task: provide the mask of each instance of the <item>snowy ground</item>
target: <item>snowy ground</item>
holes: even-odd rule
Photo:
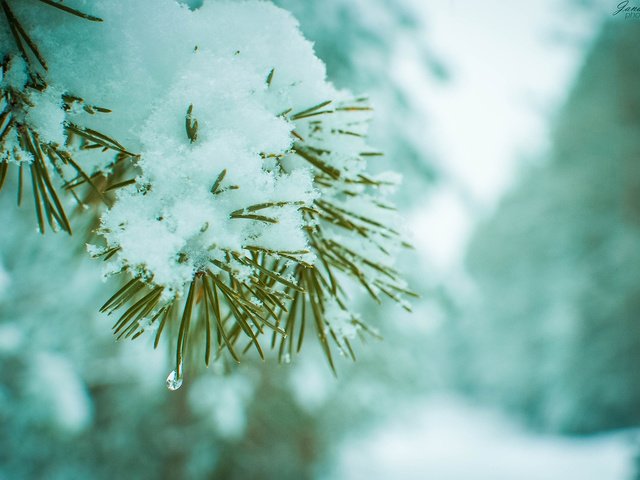
[[[589,437],[573,438],[533,434],[498,412],[470,405],[459,399],[450,397],[427,400],[407,407],[374,430],[348,440],[343,445],[334,471],[327,477],[354,480],[415,480],[631,480],[633,473],[633,440],[638,433],[625,432]]]

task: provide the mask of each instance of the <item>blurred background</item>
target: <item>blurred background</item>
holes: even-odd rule
[[[290,364],[247,362],[236,368],[216,364],[172,393],[165,388],[168,352],[152,350],[150,340],[115,343],[111,334],[111,321],[95,311],[108,295],[112,286],[98,282],[101,265],[84,257],[82,238],[75,238],[77,252],[69,251],[69,238],[36,235],[32,218],[14,208],[14,195],[8,190],[0,199],[0,479],[230,479],[631,480],[640,478],[640,377],[635,362],[640,359],[640,22],[614,14],[618,0],[542,0],[535,2],[451,0],[275,0],[297,17],[336,86],[368,95],[376,109],[370,142],[387,153],[371,162],[374,170],[398,169],[406,178],[397,198],[416,248],[401,259],[402,269],[420,296],[411,315],[392,305],[380,309],[363,297],[353,297],[364,317],[385,337],[357,346],[358,362],[338,361],[336,379],[311,341]]]

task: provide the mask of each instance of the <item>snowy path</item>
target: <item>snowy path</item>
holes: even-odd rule
[[[499,413],[468,404],[458,399],[447,398],[427,401],[406,409],[400,416],[377,428],[364,438],[352,438],[343,445],[335,470],[329,477],[350,480],[425,480],[628,480],[632,478],[633,465],[633,435],[628,432],[582,438],[569,438],[531,433]]]

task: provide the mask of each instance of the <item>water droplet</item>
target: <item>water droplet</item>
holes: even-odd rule
[[[287,364],[291,362],[291,357],[289,353],[287,353],[283,355],[282,359],[283,363],[287,363]]]
[[[167,378],[166,383],[168,390],[174,391],[180,388],[183,382],[183,378],[181,370],[181,364],[177,370],[172,371]]]

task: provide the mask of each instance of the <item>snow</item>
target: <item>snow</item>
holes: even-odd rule
[[[44,142],[65,146],[64,124],[73,123],[103,133],[134,153],[137,170],[127,174],[135,182],[117,190],[115,203],[102,215],[99,231],[109,249],[118,250],[105,269],[106,274],[123,271],[163,288],[163,300],[170,301],[181,296],[186,285],[200,272],[220,273],[216,261],[232,266],[233,273],[242,283],[255,274],[254,267],[229,262],[230,252],[243,255],[247,246],[275,252],[302,252],[299,261],[316,264],[302,207],[312,208],[317,198],[390,225],[398,223],[394,214],[379,206],[397,182],[393,175],[381,176],[382,188],[370,188],[357,182],[366,171],[366,163],[359,153],[374,151],[364,141],[370,116],[367,105],[326,81],[324,64],[315,56],[312,44],[303,37],[293,16],[270,3],[255,0],[206,2],[193,10],[172,0],[117,1],[101,4],[77,0],[68,5],[100,18],[101,22],[84,21],[44,6],[15,5],[15,13],[32,37],[49,66],[43,77],[48,86],[41,91],[28,87],[30,97],[23,120]],[[328,228],[328,237],[384,267],[391,266],[399,241],[374,234],[367,237],[356,232]],[[327,187],[315,181],[322,168],[297,152],[311,149],[329,171],[338,172]],[[25,66],[12,59],[7,74],[7,88],[18,89]],[[16,57],[8,31],[0,29],[0,56]],[[113,151],[101,164],[94,159],[83,164],[108,173],[114,159]],[[371,283],[381,275],[374,268],[362,267]],[[70,95],[78,100],[62,102],[63,95]],[[91,105],[110,109],[96,113]],[[73,151],[84,160],[88,152]],[[18,150],[12,156],[29,158]],[[95,254],[99,248],[88,247]]]
[[[27,63],[20,57],[13,57],[8,63],[4,72],[0,73],[0,85],[4,88],[8,87],[12,88],[21,89],[25,86],[28,81]]]
[[[256,245],[272,250],[296,250],[309,248],[296,202],[308,203],[327,197],[336,205],[396,226],[396,216],[372,207],[384,194],[350,186],[359,196],[346,202],[339,188],[320,190],[314,184],[314,170],[291,154],[293,128],[312,145],[333,149],[322,160],[353,177],[367,167],[352,156],[368,147],[357,137],[328,135],[331,128],[344,128],[337,112],[327,116],[323,131],[315,131],[310,120],[295,122],[278,114],[291,108],[293,113],[332,99],[331,109],[350,98],[324,81],[324,69],[290,15],[263,2],[205,2],[203,7],[192,11],[165,0],[114,1],[103,4],[86,0],[65,0],[69,4],[103,17],[103,24],[92,24],[49,9],[38,2],[11,2],[50,62],[50,87],[33,95],[24,118],[50,142],[64,143],[61,126],[64,119],[104,131],[140,155],[135,186],[120,190],[116,205],[103,217],[103,233],[110,245],[122,248],[110,270],[123,266],[178,293],[199,269],[224,258],[224,251]],[[573,51],[537,41],[538,29],[553,19],[575,22],[550,8],[550,1],[505,8],[494,2],[414,2],[434,16],[429,34],[452,68],[454,85],[426,84],[405,58],[388,67],[416,94],[408,97],[433,113],[434,137],[448,184],[431,194],[429,208],[417,207],[412,219],[418,245],[440,273],[456,270],[476,213],[491,208],[516,174],[518,153],[534,154],[544,148],[545,124],[580,57]],[[625,433],[578,439],[533,434],[498,413],[449,398],[414,405],[398,399],[395,416],[363,437],[353,436],[343,444],[333,478],[472,479],[594,479],[623,480],[630,478],[633,448]],[[62,353],[34,354],[46,340],[69,336],[84,344],[96,334],[83,329],[85,313],[87,275],[59,296],[73,266],[61,261],[53,290],[32,300],[53,305],[31,321],[38,326],[23,330],[9,313],[0,330],[0,354],[19,354],[33,363],[34,372],[26,379],[32,394],[17,415],[29,416],[38,400],[47,420],[66,431],[79,432],[91,423],[91,402],[73,365],[78,357],[65,358]],[[226,440],[241,440],[254,413],[246,411],[254,393],[251,381],[236,374],[226,379],[209,376],[195,378],[186,391],[189,411]],[[168,369],[158,355],[133,357],[114,359],[88,345],[79,364],[92,387],[126,390],[130,402],[140,398],[136,388]],[[286,378],[299,407],[322,422],[322,407],[343,388],[328,375],[321,354],[302,357]],[[446,320],[430,296],[406,326],[416,339],[435,330]],[[385,239],[371,235],[370,243],[336,230],[326,237],[385,264],[390,261],[375,245]],[[349,338],[357,332],[350,315],[333,302],[327,302],[327,322],[338,335]],[[68,90],[113,113],[90,115],[78,105],[64,113],[59,97]],[[30,256],[32,274],[26,277],[23,263],[10,278],[24,290],[41,276],[46,259]],[[348,398],[349,405],[384,403],[361,360],[365,378],[358,398]],[[250,212],[248,207],[268,201],[280,204],[259,212],[278,220],[277,224],[229,218],[232,212]],[[26,80],[25,63],[13,56],[1,86],[22,89]],[[391,19],[382,7],[359,0],[370,24]],[[122,437],[134,445],[129,429],[140,413],[132,405],[118,414],[125,428]],[[184,126],[189,105],[198,124],[197,138],[189,139]],[[366,133],[368,113],[350,115],[356,133]],[[60,331],[69,304],[80,319]],[[219,454],[204,442],[196,442],[204,458]],[[146,434],[163,443],[163,431],[156,425]],[[553,317],[569,319],[571,312],[563,303]],[[110,158],[100,163],[75,152],[98,168],[108,168]],[[0,51],[12,43],[0,34]],[[210,190],[224,171],[217,195]],[[412,132],[419,122],[403,120]],[[155,412],[155,405],[142,401],[143,408]],[[92,435],[108,438],[100,426]],[[235,265],[244,278],[252,272]],[[0,297],[3,290],[3,271],[0,265]],[[49,18],[35,17],[37,11],[49,13]],[[396,27],[385,23],[385,33]],[[444,368],[436,362],[427,369]],[[164,443],[162,452],[174,452]]]
[[[632,480],[634,450],[633,432],[621,432],[590,437],[572,438],[531,433],[499,412],[467,403],[454,397],[441,397],[402,406],[400,415],[394,415],[391,419],[363,437],[353,437],[344,442],[339,451],[337,465],[328,478],[348,478],[352,480],[372,480],[394,478],[405,480],[421,480],[427,478],[435,480],[565,480],[569,479],[592,480]]]
[[[65,118],[62,99],[63,90],[58,88],[49,86],[42,92],[32,91],[30,97],[31,105],[27,109],[24,121],[31,125],[36,125],[39,136],[46,142],[61,145],[65,143],[65,137],[63,125]]]
[[[393,216],[374,205],[385,196],[386,187],[377,194],[361,186],[350,186],[359,201],[341,199],[349,181],[364,173],[366,165],[358,154],[371,150],[364,141],[369,115],[348,92],[338,92],[325,78],[325,68],[289,13],[266,2],[207,2],[194,11],[171,0],[93,4],[78,0],[71,5],[103,19],[100,23],[83,21],[54,12],[44,18],[39,8],[16,7],[16,14],[29,29],[48,63],[45,91],[33,91],[24,121],[47,142],[64,145],[63,122],[71,122],[95,129],[118,141],[137,156],[135,184],[119,189],[115,204],[102,216],[100,230],[109,248],[120,247],[105,272],[128,271],[165,289],[165,298],[178,297],[197,272],[220,270],[212,262],[228,262],[229,252],[242,252],[247,245],[273,251],[310,251],[301,205],[310,207],[317,197],[334,201],[341,208],[352,208],[356,214],[392,220]],[[342,175],[343,180],[322,191],[313,178],[320,171],[295,154],[297,138],[308,148],[317,148],[322,162]],[[387,241],[374,235],[367,241],[344,232],[337,239],[381,264],[389,264],[391,259],[376,246]],[[11,86],[18,82],[19,61],[13,61],[8,72]],[[108,108],[112,112],[95,114],[79,107],[80,103]],[[249,279],[253,269],[236,265],[237,279]],[[67,92],[80,99],[65,109],[60,97]],[[316,260],[311,252],[302,260],[313,264]],[[97,168],[108,170],[110,159]]]
[[[241,438],[246,429],[248,419],[246,411],[253,396],[255,386],[252,378],[245,373],[238,371],[232,374],[224,376],[210,374],[199,377],[190,388],[188,395],[188,401],[193,413],[212,426],[217,433],[223,438],[232,440]]]
[[[71,433],[78,433],[87,428],[92,420],[93,412],[92,401],[83,381],[71,362],[64,356],[52,353],[37,353],[33,359],[32,368],[27,380],[27,391],[31,393],[37,404],[35,409],[37,413],[62,430]]]
[[[360,328],[358,324],[353,322],[353,317],[350,313],[346,312],[340,307],[336,301],[330,300],[325,304],[325,317],[326,321],[330,327],[338,336],[340,338],[351,340],[355,338]],[[329,330],[325,333],[329,334]]]
[[[317,413],[334,394],[339,385],[326,369],[323,364],[324,360],[322,354],[317,347],[315,348],[309,348],[304,355],[297,358],[295,363],[289,368],[288,375],[287,384],[292,395],[298,407],[311,414]]]

